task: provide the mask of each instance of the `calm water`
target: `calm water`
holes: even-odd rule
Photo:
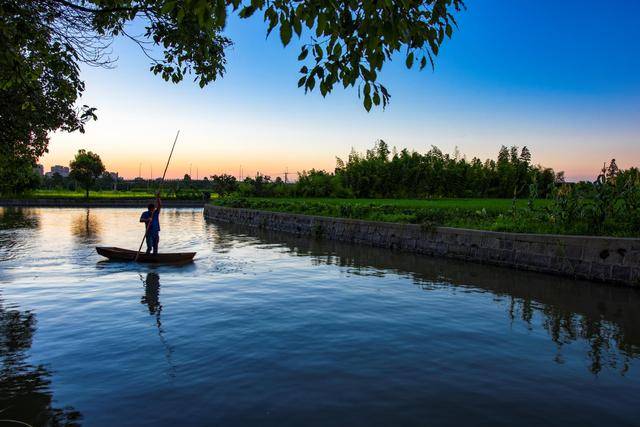
[[[198,250],[195,264],[181,267],[162,267],[104,262],[94,251],[95,244],[136,248],[143,232],[138,210],[114,209],[0,209],[0,411],[0,417],[24,421],[34,425],[77,423],[90,426],[197,425],[633,425],[640,423],[640,293],[632,290],[356,246],[315,241],[203,221],[201,210],[167,210],[162,214],[161,251]]]

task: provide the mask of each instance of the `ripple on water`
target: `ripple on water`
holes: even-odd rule
[[[634,424],[638,418],[635,396],[640,395],[639,357],[640,353],[640,294],[636,291],[364,247],[303,239],[289,235],[204,222],[201,211],[165,209],[162,220],[161,251],[198,251],[195,263],[180,267],[106,262],[94,252],[96,244],[136,248],[141,238],[137,209],[39,209],[0,211],[0,358],[5,376],[0,375],[0,406],[13,408],[5,415],[37,426],[39,420],[69,422],[80,417],[88,425],[206,425],[215,424],[294,425],[425,425],[491,424],[496,425],[571,425]],[[7,381],[17,393],[7,395]]]

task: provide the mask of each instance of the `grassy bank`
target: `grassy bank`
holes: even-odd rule
[[[501,231],[536,232],[550,232],[544,224],[523,223],[510,214],[514,211],[524,211],[527,207],[527,200],[517,200],[514,207],[514,201],[506,199],[440,199],[426,200],[404,199],[347,199],[325,198],[223,198],[212,201],[213,204],[232,207],[239,207],[314,215],[339,217],[379,221],[446,226]],[[538,207],[548,206],[548,200],[535,201]]]
[[[76,191],[66,190],[35,190],[35,191],[17,196],[8,197],[14,199],[82,199],[86,197],[86,193],[80,190]],[[155,197],[155,193],[147,191],[89,191],[89,199],[149,199]],[[178,193],[163,191],[161,195],[163,199],[201,199],[202,196],[200,192],[190,192]]]
[[[526,200],[492,199],[443,199],[425,200],[403,199],[351,199],[321,198],[221,198],[210,201],[215,205],[242,208],[246,208],[324,216],[380,221],[419,224],[427,226],[445,226],[507,232],[557,234],[607,234],[617,236],[636,237],[640,235],[639,230],[617,229],[608,228],[605,233],[595,233],[584,228],[579,219],[569,225],[558,221],[553,202],[549,200],[535,200],[532,205]]]

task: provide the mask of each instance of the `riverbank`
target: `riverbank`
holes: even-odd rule
[[[446,227],[429,227],[422,225],[360,220],[217,206],[209,204],[204,207],[204,214],[207,219],[260,228],[287,232],[305,236],[348,242],[487,264],[629,286],[640,286],[640,239],[608,237],[513,233]]]
[[[491,231],[523,233],[571,235],[591,235],[640,238],[640,217],[629,207],[627,214],[621,214],[623,204],[618,204],[616,210],[609,212],[605,217],[594,215],[602,208],[595,200],[582,200],[579,205],[560,199],[492,199],[488,198],[418,199],[355,199],[323,198],[237,197],[212,198],[211,204],[221,206],[300,214],[386,222],[474,229]]]
[[[116,198],[41,198],[7,199],[0,199],[0,207],[98,207],[129,207],[142,208],[146,207],[148,203],[153,202],[153,197],[144,197],[129,198],[120,197]],[[189,207],[200,208],[204,206],[205,202],[204,200],[163,199],[162,202],[164,207]]]

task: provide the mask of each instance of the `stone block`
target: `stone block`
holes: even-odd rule
[[[530,252],[530,244],[528,241],[515,239],[514,244],[514,251],[522,253],[526,253]]]
[[[509,266],[538,271],[544,271],[596,280],[612,281],[640,286],[640,239],[623,239],[575,236],[520,235],[513,233],[502,233],[448,228],[444,227],[425,230],[420,226],[312,216],[210,206],[204,206],[204,216],[208,219],[288,232],[306,236],[311,235],[316,227],[322,227],[324,238],[422,253]]]
[[[595,280],[599,280],[604,281],[611,279],[611,272],[612,266],[594,262],[592,262],[589,274],[589,277]]]
[[[514,247],[514,241],[508,238],[502,238],[504,239],[500,239],[500,249],[503,250],[513,251]]]
[[[626,266],[621,266],[615,265],[612,266],[611,277],[613,280],[620,282],[629,282],[631,278],[631,268]]]
[[[484,247],[490,249],[495,250],[500,249],[500,239],[491,235],[483,239],[482,243]]]

